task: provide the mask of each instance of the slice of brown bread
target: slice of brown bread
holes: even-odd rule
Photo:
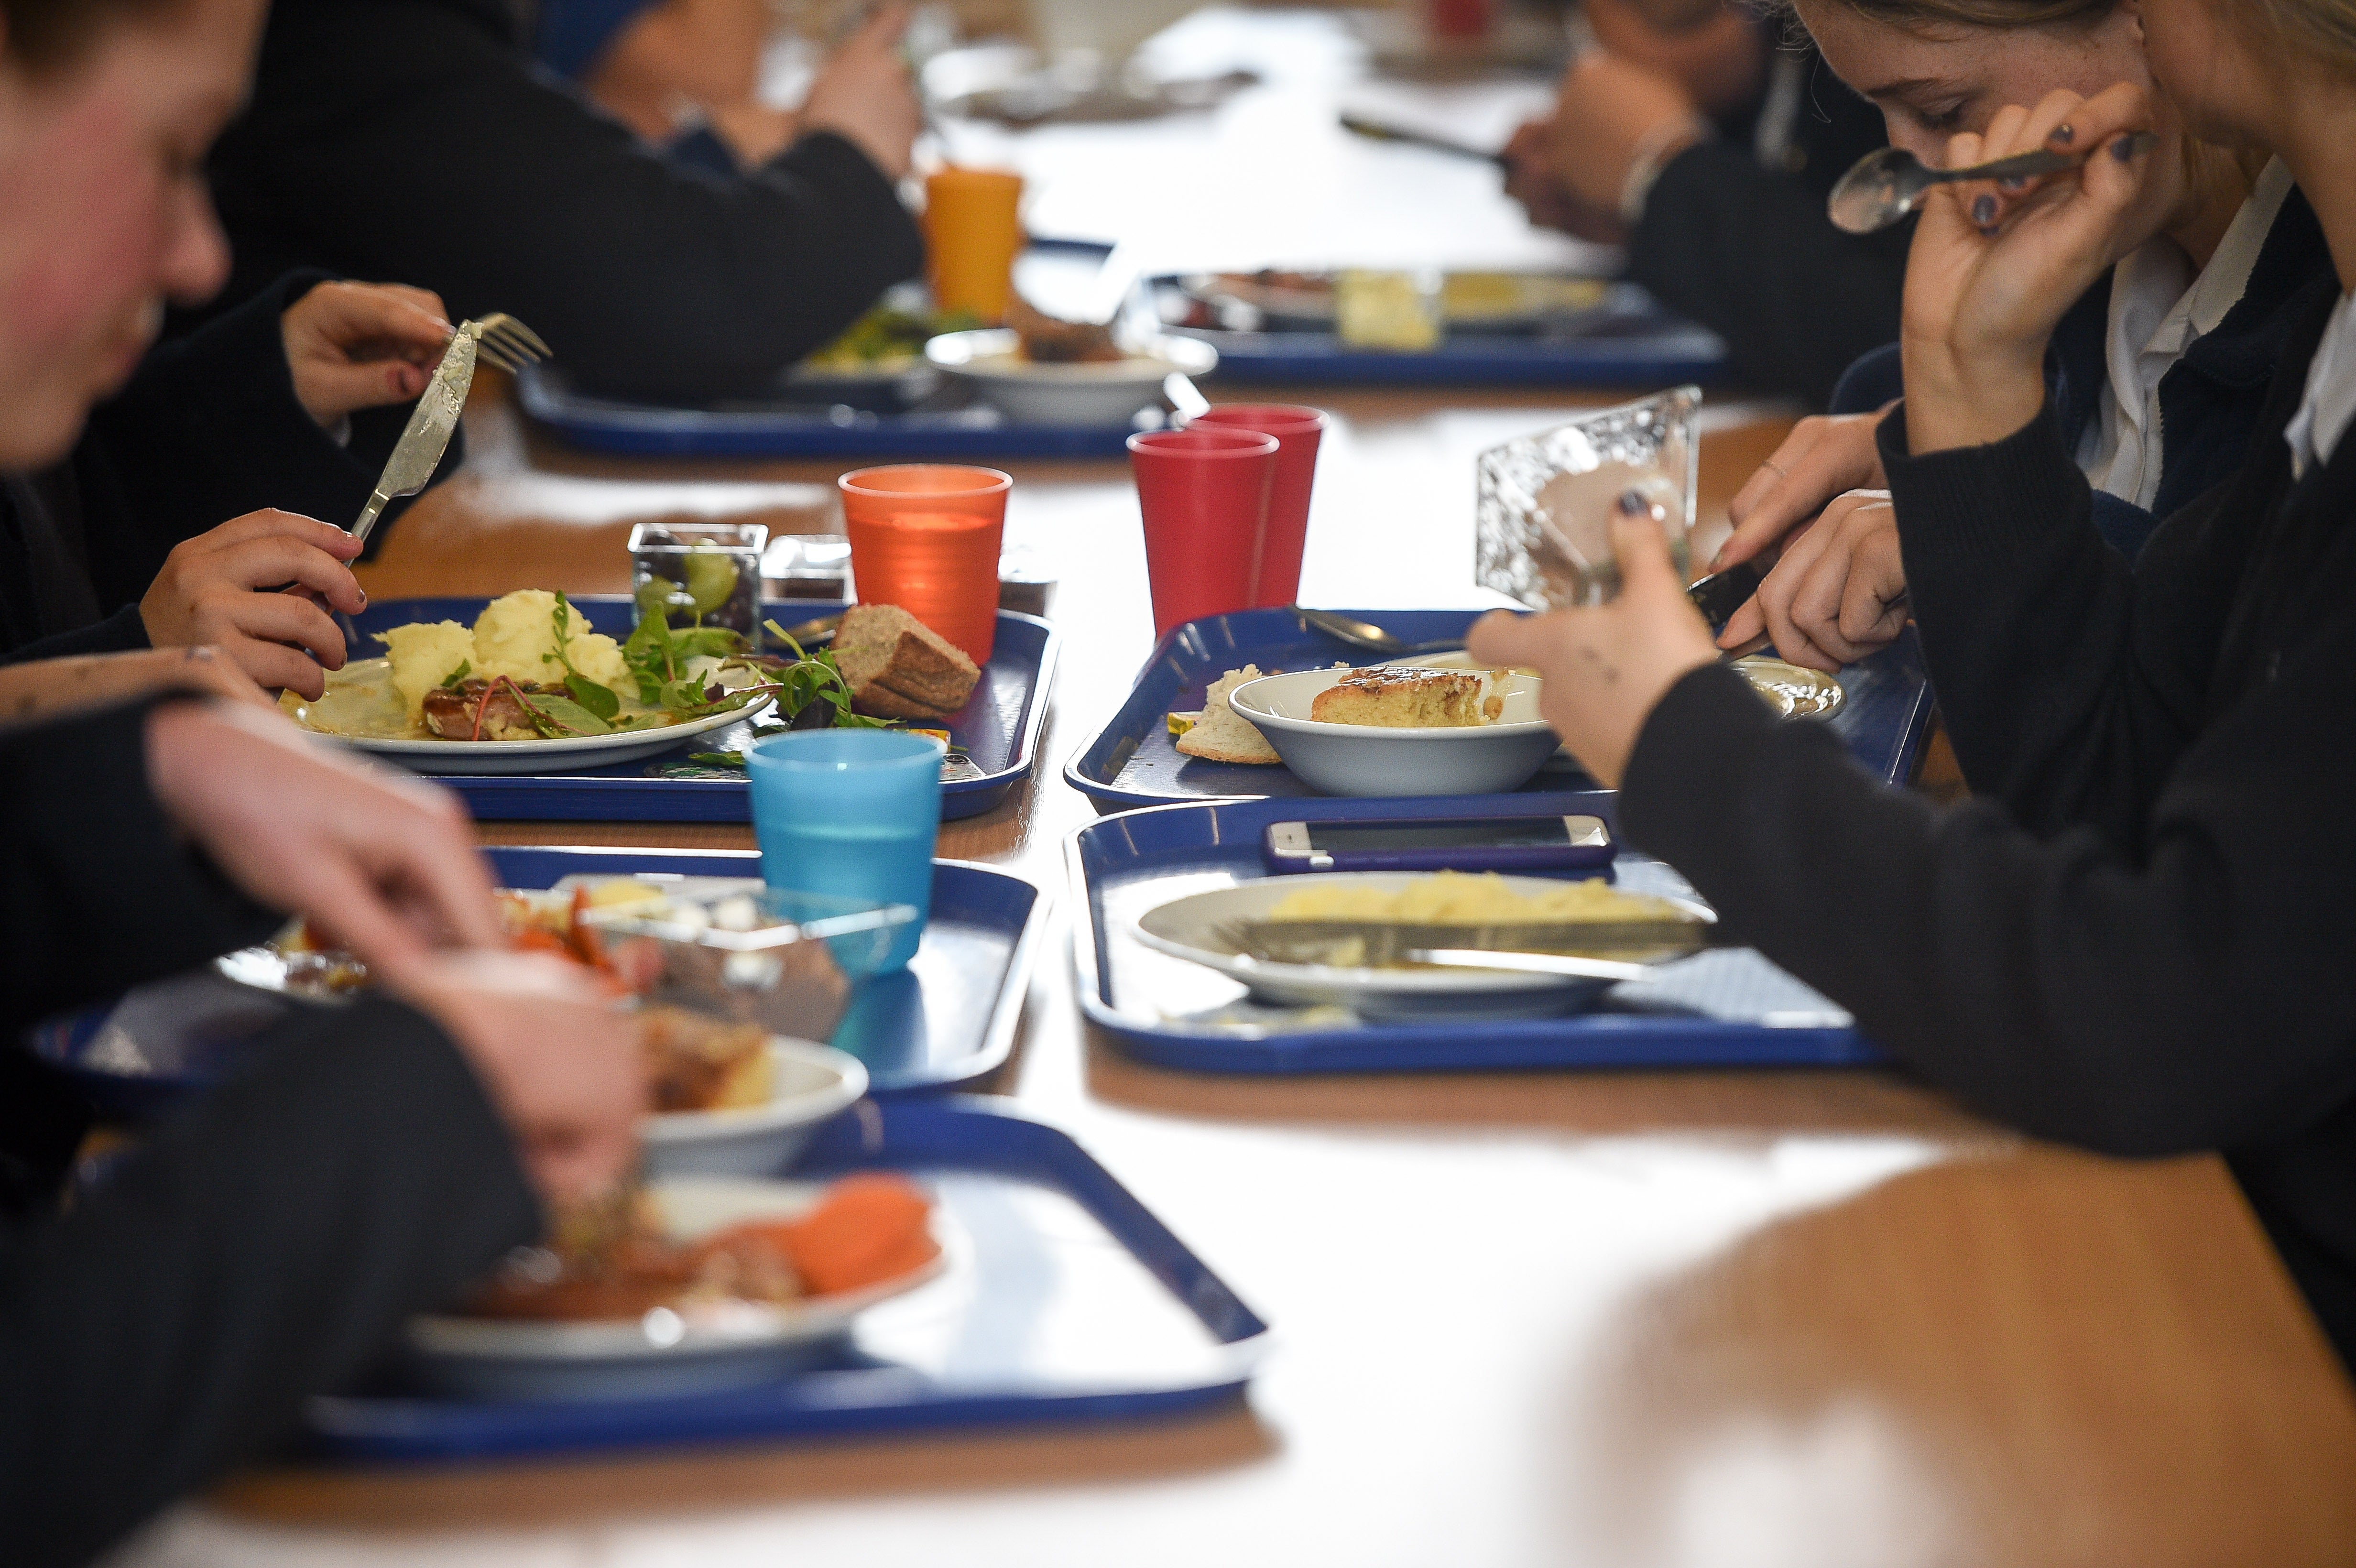
[[[979,679],[979,670],[969,657],[899,606],[880,604],[856,606],[846,612],[832,645],[835,662],[852,691],[852,706],[859,711],[879,717],[911,719],[944,719],[964,707]]]

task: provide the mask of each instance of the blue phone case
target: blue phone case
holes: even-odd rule
[[[1530,875],[1553,873],[1608,871],[1618,848],[1607,824],[1601,844],[1481,845],[1385,848],[1374,846],[1319,850],[1312,858],[1278,853],[1275,836],[1290,822],[1269,823],[1261,835],[1263,860],[1274,874],[1357,871],[1455,871]],[[1430,819],[1383,819],[1349,822],[1351,829],[1413,829],[1433,826]],[[1501,831],[1509,831],[1518,822],[1560,818],[1525,816],[1494,819]]]

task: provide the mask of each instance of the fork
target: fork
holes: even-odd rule
[[[552,354],[546,344],[529,326],[505,312],[495,312],[484,317],[462,323],[458,330],[477,339],[481,356],[512,375],[524,365],[546,359]]]

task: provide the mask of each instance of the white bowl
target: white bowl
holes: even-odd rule
[[[698,1176],[771,1177],[787,1167],[824,1122],[858,1101],[867,1089],[868,1072],[859,1059],[828,1046],[776,1035],[770,1039],[773,1081],[771,1099],[760,1105],[709,1111],[665,1113],[646,1117],[640,1124],[644,1164],[649,1177]]]
[[[945,334],[927,342],[926,357],[942,371],[972,384],[981,399],[1011,420],[1025,423],[1093,427],[1130,425],[1141,410],[1159,403],[1164,380],[1173,370],[1194,378],[1208,374],[1218,364],[1216,348],[1195,338],[1160,336],[1121,360],[1095,363],[1035,363],[1022,356],[1018,333],[999,327]]]
[[[1247,683],[1229,695],[1229,707],[1261,731],[1294,775],[1323,793],[1356,796],[1406,796],[1473,795],[1512,791],[1526,782],[1547,763],[1560,742],[1537,712],[1539,679],[1516,672],[1505,677],[1502,717],[1493,723],[1469,727],[1407,729],[1319,722],[1308,717],[1316,695],[1338,684],[1348,670],[1326,669],[1266,677]]]

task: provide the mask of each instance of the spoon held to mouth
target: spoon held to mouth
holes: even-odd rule
[[[1962,168],[1932,168],[1912,153],[1895,146],[1881,148],[1857,162],[1836,185],[1827,200],[1828,216],[1836,227],[1854,234],[1872,233],[1893,225],[1914,210],[1932,187],[1941,184],[1965,180],[2029,178],[2065,171],[2081,164],[2092,154],[2040,149]],[[2132,156],[2157,145],[2158,138],[2151,132],[2137,132],[2128,136]]]

